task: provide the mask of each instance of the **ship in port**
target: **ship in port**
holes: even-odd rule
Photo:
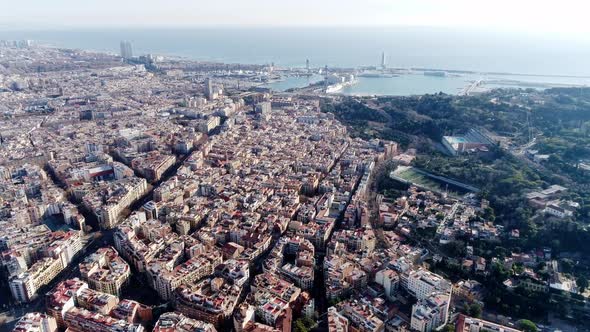
[[[324,93],[335,93],[341,91],[345,87],[353,85],[357,82],[355,76],[352,74],[341,75],[337,74],[330,74],[325,76],[324,83]]]

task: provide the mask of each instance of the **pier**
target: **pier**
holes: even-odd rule
[[[483,79],[479,79],[468,85],[457,94],[460,96],[468,96],[475,90],[483,84]]]

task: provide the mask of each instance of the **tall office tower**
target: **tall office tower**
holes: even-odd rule
[[[133,57],[133,53],[131,41],[130,43],[128,40],[127,45],[127,52],[128,58],[132,58]]]
[[[212,82],[210,78],[206,78],[205,83],[205,94],[208,99],[211,100],[215,99],[215,94],[214,94]]]
[[[309,59],[306,59],[306,69],[309,73],[310,67],[310,63]]]
[[[121,41],[120,45],[121,51],[121,57],[125,59],[129,59],[133,57],[132,46],[131,42],[127,41]]]
[[[129,58],[132,58],[133,57],[133,53],[131,41],[130,43],[128,40],[127,45],[127,53]]]
[[[126,43],[125,41],[121,41],[120,44],[120,54],[122,58],[126,59],[127,57],[126,47]]]
[[[386,68],[386,65],[385,52],[382,52],[381,61],[381,68],[384,69]]]

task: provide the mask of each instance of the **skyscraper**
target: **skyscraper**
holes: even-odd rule
[[[207,99],[211,100],[215,99],[215,95],[213,89],[213,85],[211,80],[212,79],[208,77],[205,81],[205,94],[207,98]]]
[[[381,68],[384,69],[386,68],[386,65],[385,52],[382,52],[381,61]]]
[[[127,58],[127,54],[126,43],[125,41],[121,41],[120,44],[120,54],[123,59],[125,59]]]
[[[124,59],[129,59],[133,57],[132,46],[131,42],[127,41],[121,41],[120,45],[121,53],[121,57]]]
[[[309,73],[310,67],[310,63],[309,59],[306,59],[306,69]]]

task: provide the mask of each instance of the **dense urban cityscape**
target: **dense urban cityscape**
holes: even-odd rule
[[[202,62],[151,55],[134,56],[132,42],[121,41],[119,55],[78,50],[43,47],[29,41],[1,41],[0,46],[0,238],[1,262],[0,330],[21,332],[90,331],[299,331],[417,331],[496,332],[587,330],[590,311],[587,274],[585,251],[557,250],[554,242],[532,248],[511,244],[527,236],[528,228],[497,222],[499,202],[480,186],[428,168],[435,165],[423,159],[420,140],[408,142],[408,134],[384,136],[389,112],[379,98],[346,97],[333,93],[354,82],[358,70],[303,66],[292,70],[269,65],[245,65]],[[435,147],[448,158],[489,155],[499,149],[542,173],[555,155],[532,149],[543,136],[529,128],[530,137],[521,142],[515,134],[507,141],[506,129],[494,131],[478,125],[446,132]],[[588,216],[581,193],[582,187],[559,180],[527,191],[519,200],[526,201],[535,221],[546,224]],[[475,81],[460,92],[458,99],[491,94],[489,105],[512,107],[544,103],[542,92],[515,90],[496,97]],[[523,291],[529,299],[542,299],[570,309],[565,316],[583,319],[580,325],[547,312],[548,320],[525,314],[504,298],[521,298]],[[280,93],[263,84],[283,76],[302,76],[323,75],[323,81]],[[383,53],[380,66],[361,70],[360,75],[399,75],[404,70],[388,68]],[[384,130],[368,135],[361,118]],[[378,114],[344,108],[349,103]],[[501,292],[495,305],[487,301],[494,292]],[[578,161],[579,171],[590,169],[584,161]],[[472,243],[495,243],[486,249]],[[424,75],[445,75],[436,71],[424,71]]]

